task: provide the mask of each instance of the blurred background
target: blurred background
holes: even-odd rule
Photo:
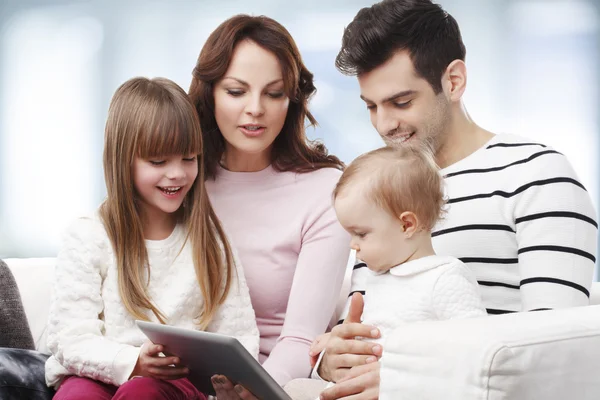
[[[166,76],[188,90],[197,55],[210,32],[226,18],[238,13],[263,14],[282,22],[295,38],[306,63],[315,76],[318,92],[310,106],[321,126],[309,132],[310,137],[322,139],[331,152],[348,162],[361,153],[383,145],[370,123],[355,77],[343,76],[333,67],[343,30],[360,8],[371,5],[374,0],[305,0],[301,2],[270,0],[237,1],[191,0],[164,1],[138,0],[0,0],[0,258],[55,256],[63,229],[73,218],[94,211],[106,195],[102,169],[102,147],[105,118],[112,94],[121,83],[134,76]],[[600,64],[600,0],[439,0],[440,4],[458,20],[466,46],[469,82],[464,102],[474,120],[489,130],[523,135],[552,146],[568,156],[591,195],[597,210],[599,202]]]

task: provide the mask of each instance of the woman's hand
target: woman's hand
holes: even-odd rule
[[[314,367],[318,359],[320,354],[325,348],[327,344],[330,337],[330,333],[324,333],[326,334],[319,335],[313,342],[310,347],[309,352],[311,368],[315,368]]]
[[[214,375],[211,379],[214,389],[216,393],[217,400],[258,400],[255,396],[241,385],[235,385],[226,377],[222,375]]]
[[[156,379],[171,380],[183,378],[187,376],[190,371],[185,367],[180,365],[180,358],[173,356],[164,357],[159,355],[163,350],[163,345],[154,344],[150,341],[146,341],[142,346],[140,352],[137,362],[130,377],[139,376],[151,377]]]

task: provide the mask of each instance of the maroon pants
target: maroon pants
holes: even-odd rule
[[[191,383],[188,379],[168,380],[162,380],[145,377],[138,377],[130,380],[119,387],[103,383],[92,379],[75,376],[70,376],[62,383],[53,398],[55,400],[117,400],[134,399],[157,400],[206,400],[206,396],[198,391]]]

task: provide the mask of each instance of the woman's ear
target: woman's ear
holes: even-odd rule
[[[418,218],[413,212],[407,211],[402,213],[399,217],[399,219],[402,225],[403,231],[405,234],[406,238],[411,238],[414,233],[418,230]]]

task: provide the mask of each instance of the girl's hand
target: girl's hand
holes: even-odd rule
[[[179,357],[169,356],[164,357],[159,355],[163,350],[163,345],[154,344],[150,341],[146,341],[142,346],[140,352],[136,365],[130,377],[139,376],[151,377],[156,379],[171,380],[183,378],[187,376],[190,371],[185,367],[180,365],[180,361]]]
[[[214,375],[211,379],[214,389],[216,393],[217,400],[258,400],[255,396],[241,385],[235,385],[226,377],[222,375]]]

